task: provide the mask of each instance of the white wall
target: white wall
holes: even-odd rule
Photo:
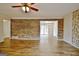
[[[3,29],[4,33],[4,39],[6,37],[10,37],[10,28],[11,30],[10,25],[10,20],[3,20],[3,27],[4,31]]]
[[[3,40],[3,22],[4,21],[0,20],[0,42],[4,41]]]
[[[64,41],[65,41],[70,44],[72,44],[72,13],[67,14],[64,18]]]
[[[10,37],[10,20],[0,20],[0,42],[4,41],[4,38],[9,37]]]

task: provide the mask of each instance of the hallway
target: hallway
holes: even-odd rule
[[[40,36],[40,41],[38,40],[18,40],[14,39],[10,41],[10,47],[4,47],[4,45],[5,41],[3,44],[0,44],[0,50],[3,55],[14,56],[79,56],[79,49],[77,49],[66,43],[62,41],[57,41],[56,38],[54,38],[46,36]],[[9,39],[8,40],[9,42]]]

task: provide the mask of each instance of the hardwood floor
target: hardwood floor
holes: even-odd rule
[[[0,53],[5,55],[8,56],[79,56],[79,49],[77,49],[72,46],[68,44],[63,41],[58,41],[54,38],[48,37],[41,37],[40,40],[18,40],[14,39],[10,40],[11,39],[7,39],[2,43],[0,43]],[[8,45],[7,43],[8,41]]]

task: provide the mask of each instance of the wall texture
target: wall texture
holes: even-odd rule
[[[21,37],[26,36],[30,36],[28,35],[33,36],[39,36],[40,34],[40,21],[41,21],[43,20],[39,20],[35,19],[36,20],[32,19],[34,20],[30,19],[29,20],[27,19],[12,19],[11,22],[11,35],[14,36],[23,36]],[[64,27],[64,20],[62,19],[57,20],[58,22],[58,39],[63,39],[63,35]],[[51,21],[56,21],[52,19]],[[46,22],[46,19],[45,20]],[[49,20],[50,20],[50,19],[49,18]]]
[[[17,19],[12,19],[11,22],[11,31],[12,29],[11,34],[13,36],[17,36],[21,37],[30,36],[36,36],[40,35],[40,21],[36,19],[37,20],[28,19],[30,20],[25,19],[21,19],[15,20]]]
[[[79,48],[79,10],[77,10],[72,13],[67,14],[64,18],[64,41],[68,43],[77,48]]]
[[[59,20],[58,21],[58,37],[59,39],[63,39],[63,35],[64,27],[64,21],[65,20],[61,19]]]
[[[77,47],[79,47],[79,9],[73,12],[72,25],[72,44],[73,44]]]

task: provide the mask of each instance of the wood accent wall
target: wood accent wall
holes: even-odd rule
[[[36,19],[37,20],[28,19],[30,20],[26,19],[21,19],[15,20],[17,19],[12,19],[11,22],[11,36],[36,36],[40,35],[40,21]]]
[[[34,36],[39,36],[40,34],[40,21],[58,21],[58,37],[59,39],[63,39],[64,31],[64,19],[12,19],[11,22],[11,36],[16,36],[25,35],[29,36],[27,35]]]
[[[64,19],[60,19],[59,21],[58,19],[58,37],[59,39],[63,39],[64,31]]]

